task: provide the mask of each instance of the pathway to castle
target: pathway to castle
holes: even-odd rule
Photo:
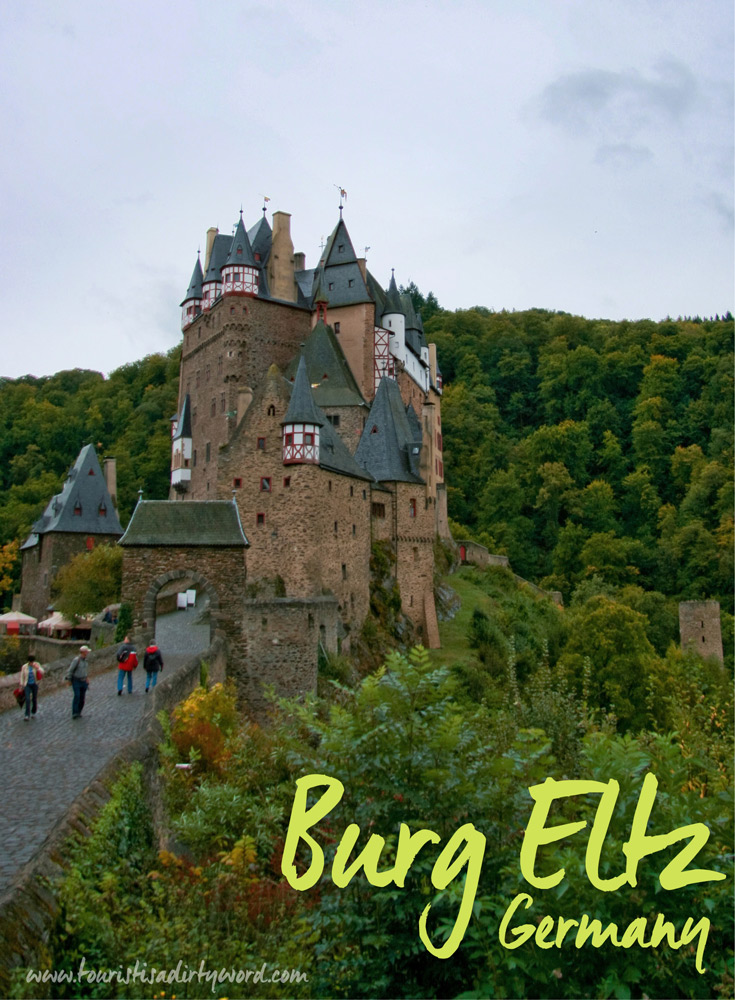
[[[0,813],[0,896],[7,889],[20,868],[35,855],[56,823],[63,817],[75,799],[124,745],[135,736],[138,726],[151,697],[144,694],[146,676],[141,664],[134,673],[134,695],[117,695],[117,667],[91,678],[83,717],[73,722],[71,716],[71,688],[66,686],[45,696],[42,681],[39,687],[39,708],[35,719],[25,724],[22,712],[16,708],[0,713],[0,768],[2,795]],[[197,623],[193,611],[164,615],[157,620],[156,639],[164,658],[164,678],[209,646],[209,625]]]

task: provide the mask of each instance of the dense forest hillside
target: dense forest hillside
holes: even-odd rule
[[[708,597],[730,609],[732,574],[732,479],[733,319],[609,322],[538,310],[494,313],[481,307],[452,313],[442,310],[431,293],[425,298],[413,284],[407,289],[423,312],[428,339],[436,342],[445,385],[442,413],[450,514],[458,534],[475,538],[493,551],[508,554],[516,572],[549,588],[561,590],[567,603],[625,591],[638,611],[657,601]],[[169,420],[176,408],[179,350],[165,356],[153,355],[114,371],[109,377],[78,369],[49,377],[0,380],[0,586],[6,604],[19,576],[14,542],[22,540],[85,443],[94,442],[100,454],[117,457],[120,516],[126,525],[140,487],[149,499],[168,495]]]

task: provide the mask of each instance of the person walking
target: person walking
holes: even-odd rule
[[[38,681],[43,677],[43,670],[33,654],[29,652],[27,661],[21,668],[19,680],[19,686],[25,691],[25,710],[24,721],[29,721],[31,717],[35,717],[37,712]]]
[[[119,667],[117,685],[117,695],[122,696],[125,678],[127,675],[127,689],[130,696],[133,692],[133,671],[138,665],[138,660],[136,650],[130,640],[130,637],[126,635],[122,644],[119,648],[117,654],[117,659]]]
[[[82,645],[77,656],[72,661],[64,678],[71,683],[73,690],[72,719],[77,719],[81,717],[85,702],[88,685],[88,671],[87,656],[90,651],[90,647]]]
[[[146,672],[146,685],[145,690],[148,694],[149,688],[156,687],[158,671],[163,669],[163,663],[161,651],[154,641],[146,649],[144,656],[144,668]]]

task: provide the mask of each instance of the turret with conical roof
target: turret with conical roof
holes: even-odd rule
[[[295,378],[290,403],[282,424],[283,464],[308,463],[319,464],[319,441],[320,429],[325,422],[313,399],[305,360],[302,355]]]
[[[228,256],[232,238],[220,233],[215,233],[204,276],[203,285],[202,311],[209,310],[222,291],[222,282],[221,269]]]
[[[190,325],[193,321],[202,311],[202,298],[203,274],[199,254],[196,262],[188,289],[184,299],[181,304],[182,310],[182,330]]]
[[[233,238],[228,256],[222,267],[222,290],[224,295],[237,294],[258,295],[259,274],[252,248],[244,225],[241,211],[239,221]]]

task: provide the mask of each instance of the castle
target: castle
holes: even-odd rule
[[[341,214],[314,267],[307,268],[304,253],[294,253],[288,213],[275,212],[272,230],[265,214],[248,230],[241,215],[233,235],[208,230],[203,268],[199,256],[181,306],[183,335],[178,412],[173,419],[170,501],[141,501],[121,542],[125,550],[123,589],[143,615],[152,608],[150,586],[144,594],[136,574],[156,572],[170,580],[197,561],[200,583],[211,583],[226,549],[238,568],[227,584],[228,614],[222,612],[222,593],[216,596],[219,619],[229,619],[229,636],[245,687],[256,663],[274,662],[274,653],[303,663],[314,680],[318,647],[347,650],[368,614],[371,546],[380,540],[389,548],[403,611],[426,646],[439,645],[433,590],[434,544],[437,535],[448,537],[440,410],[442,386],[434,345],[429,345],[409,295],[400,293],[393,275],[384,289],[357,255]],[[303,687],[303,678],[280,688]],[[221,532],[215,522],[220,516],[227,521]]]

